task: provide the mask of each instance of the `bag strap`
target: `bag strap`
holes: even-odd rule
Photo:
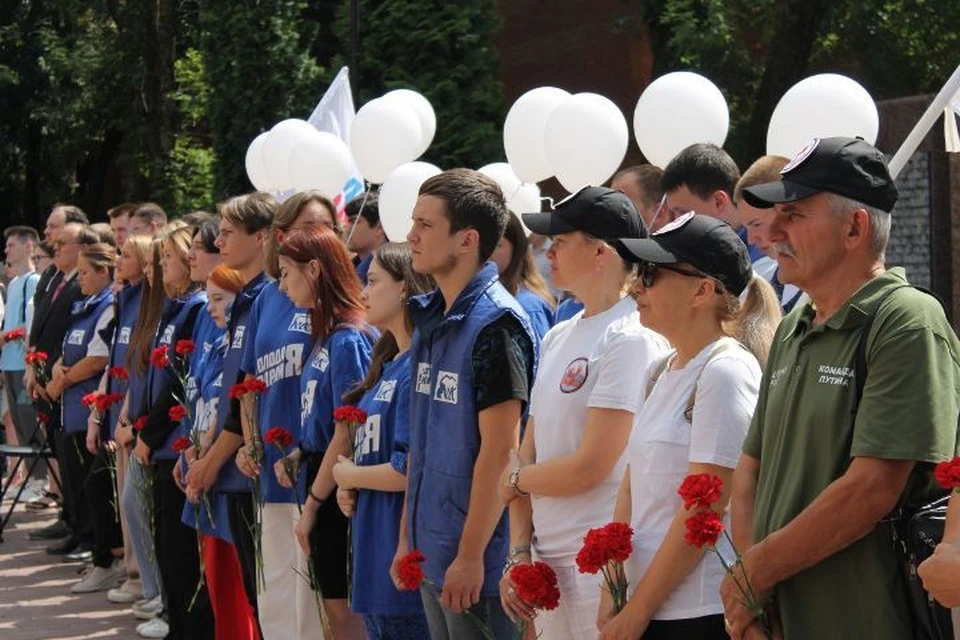
[[[741,344],[736,340],[730,341],[721,338],[718,345],[714,346],[697,377],[696,383],[687,401],[683,414],[686,420],[692,423],[692,419],[696,396],[699,388],[700,379],[706,367],[718,356],[735,348],[743,348]],[[647,385],[646,397],[649,397],[658,380],[666,370],[672,360],[672,355],[666,357],[657,364]]]

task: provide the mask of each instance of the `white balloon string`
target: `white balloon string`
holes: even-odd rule
[[[663,195],[655,212],[653,217],[650,222],[647,229],[648,233],[653,233],[654,224],[660,215],[664,208],[666,200],[666,194]]]
[[[365,180],[364,185],[364,195],[359,209],[356,216],[350,226],[350,230],[346,242],[348,248],[356,227],[356,223],[365,207],[370,191],[368,184]]]

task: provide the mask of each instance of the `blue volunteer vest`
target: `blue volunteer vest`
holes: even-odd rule
[[[233,402],[229,396],[230,388],[242,379],[241,369],[248,332],[248,325],[251,308],[264,287],[268,282],[266,275],[262,272],[245,285],[234,301],[229,316],[226,338],[225,351],[222,364],[222,376],[217,415],[216,428],[218,434],[223,430],[228,417],[234,409]],[[251,481],[240,472],[233,460],[229,460],[221,468],[213,488],[216,492],[251,492]],[[240,416],[234,416],[238,421]]]
[[[519,287],[516,297],[517,301],[527,314],[530,320],[531,326],[538,339],[542,340],[544,336],[554,324],[555,312],[546,301],[536,294],[525,288]]]
[[[201,313],[207,301],[205,291],[199,290],[180,298],[166,300],[164,306],[156,337],[151,347],[168,346],[171,362],[180,356],[175,355],[174,351],[177,340],[192,339],[192,332],[187,334],[185,328],[191,315]],[[157,402],[161,394],[176,380],[171,367],[158,369],[150,364],[147,371],[148,407]],[[171,460],[177,457],[171,449],[172,443],[181,435],[186,435],[190,430],[189,418],[185,418],[167,437],[162,447],[152,453],[153,460]]]
[[[71,311],[71,324],[64,337],[62,351],[62,362],[65,367],[71,367],[85,357],[90,343],[95,336],[97,322],[102,314],[113,302],[113,294],[109,286],[101,291],[76,302]],[[85,433],[87,429],[87,422],[91,410],[80,403],[84,396],[97,390],[101,376],[95,375],[73,385],[64,391],[62,399],[62,423],[66,433]]]
[[[127,355],[134,326],[137,320],[142,289],[142,283],[125,286],[117,296],[116,328],[110,352],[109,367],[120,367],[127,368]],[[107,393],[121,393],[126,394],[128,390],[128,382],[109,375],[107,383]],[[120,408],[119,404],[112,408],[108,420],[104,427],[109,430],[109,436],[111,440],[115,437],[116,423]],[[127,412],[132,415],[136,413],[136,409],[131,407]]]
[[[198,324],[194,334],[198,347],[191,377],[194,381],[193,392],[195,403],[195,418],[193,428],[201,438],[209,429],[214,428],[221,395],[223,371],[223,358],[227,347],[225,334],[213,322],[207,313],[202,316],[203,322]],[[206,492],[206,501],[201,501],[197,506],[185,500],[181,522],[191,528],[196,528],[198,521],[202,533],[216,537],[229,543],[233,542],[229,524],[227,500],[223,492],[212,490]],[[219,334],[213,342],[207,342],[205,338],[210,337],[210,324]]]
[[[422,613],[422,601],[418,593],[397,590],[388,574],[398,541],[398,528],[403,509],[404,493],[367,490],[358,490],[356,514],[352,520],[353,567],[352,610],[365,615],[409,615]],[[368,413],[367,423],[357,431],[354,443],[356,464],[363,466],[389,464],[401,474],[406,474],[409,442],[409,407],[411,387],[410,351],[384,365],[380,378],[357,405]]]
[[[414,386],[411,403],[410,445],[411,459],[408,476],[408,523],[410,544],[425,554],[424,570],[427,578],[442,588],[446,570],[456,556],[468,509],[474,466],[480,449],[480,440],[471,355],[476,338],[485,327],[508,313],[520,321],[536,351],[539,343],[521,306],[498,281],[496,265],[489,261],[467,285],[446,315],[444,299],[439,291],[413,298],[409,303],[416,330],[410,351]],[[485,579],[482,596],[496,596],[509,545],[507,514],[503,513],[484,554]]]
[[[258,398],[258,429],[262,438],[271,427],[282,427],[291,433],[295,442],[299,440],[301,431],[300,410],[300,382],[304,365],[313,345],[309,312],[294,305],[275,282],[268,282],[251,309],[248,328],[249,340],[246,345],[242,369],[244,373],[255,376],[266,384],[268,388]],[[264,459],[259,477],[262,494],[267,503],[295,503],[294,491],[280,486],[274,472],[274,463],[282,457],[277,447],[264,443]],[[303,482],[301,478],[300,495],[303,501]]]

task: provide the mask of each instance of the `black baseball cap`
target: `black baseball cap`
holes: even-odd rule
[[[615,243],[618,251],[624,259],[634,262],[647,262],[657,264],[688,263],[706,275],[720,281],[729,292],[739,296],[746,288],[753,275],[752,265],[747,248],[736,232],[725,222],[712,216],[697,214],[691,212],[680,217],[656,231],[649,238],[637,239],[624,238]]]
[[[622,192],[604,187],[588,186],[562,200],[549,212],[522,214],[522,221],[532,231],[541,235],[555,235],[580,231],[603,240],[615,240],[619,238],[644,238],[648,235],[645,224],[631,200]]]
[[[757,185],[743,189],[743,198],[748,204],[757,208],[769,208],[777,204],[797,201],[822,192],[834,193],[889,212],[893,209],[898,197],[897,189],[889,173],[885,157],[881,152],[861,138],[841,137],[815,138],[792,160],[783,168],[780,181]]]

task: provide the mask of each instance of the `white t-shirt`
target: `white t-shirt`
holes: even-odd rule
[[[587,409],[591,407],[622,410],[636,413],[642,403],[643,391],[637,381],[650,364],[663,358],[669,346],[660,335],[642,326],[634,300],[625,298],[607,310],[585,319],[582,312],[549,330],[542,342],[540,363],[531,394],[531,414],[534,419],[537,463],[574,453],[578,449],[584,434]],[[533,496],[534,547],[539,557],[555,561],[558,565],[573,564],[587,529],[604,525],[611,520],[619,484],[625,469],[625,462],[622,456],[610,474],[600,485],[580,495],[564,497]]]
[[[626,574],[631,587],[635,586],[649,566],[682,502],[677,491],[688,472],[688,463],[706,463],[735,469],[756,404],[761,373],[757,359],[730,338],[722,338],[706,347],[682,369],[663,371],[636,417],[628,449],[632,500],[631,523],[634,529],[634,551],[626,564]],[[686,619],[722,613],[723,609],[718,590],[725,571],[715,554],[708,551],[699,563],[655,614],[654,619]],[[694,389],[696,393],[691,422],[683,417]],[[717,546],[727,558],[733,557],[728,545]],[[644,379],[644,392],[652,369]]]

